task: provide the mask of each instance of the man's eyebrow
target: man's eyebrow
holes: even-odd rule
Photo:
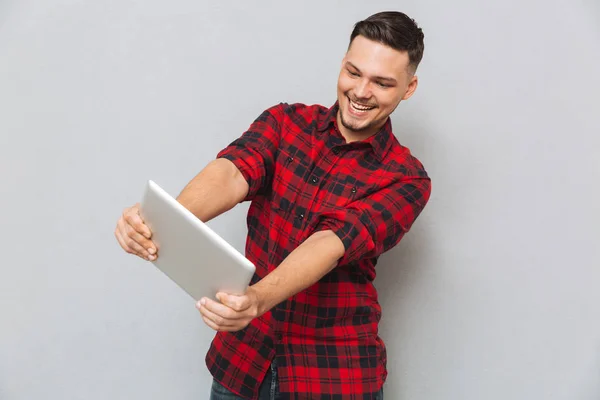
[[[375,79],[376,80],[384,81],[392,83],[396,83],[397,82],[395,78],[390,77],[386,77],[376,76]],[[347,60],[346,65],[351,67],[359,72],[360,72],[360,69],[354,65],[354,64]]]
[[[354,64],[349,61],[348,62],[347,60],[346,65],[352,66],[351,67],[360,72],[360,69],[354,65]]]
[[[374,77],[378,80],[385,81],[392,83],[396,83],[396,79],[389,77]]]

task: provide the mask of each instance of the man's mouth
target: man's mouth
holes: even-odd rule
[[[352,101],[350,98],[349,101],[350,106],[354,112],[359,113],[357,114],[365,113],[377,107],[372,105],[367,105]]]

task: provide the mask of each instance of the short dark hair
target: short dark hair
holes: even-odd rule
[[[370,40],[379,42],[396,50],[408,52],[409,60],[409,65],[415,72],[422,58],[424,50],[424,35],[421,28],[419,28],[414,20],[402,12],[390,11],[376,13],[362,21],[356,23],[351,34],[349,48],[356,36],[362,36]]]

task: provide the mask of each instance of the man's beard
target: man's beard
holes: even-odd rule
[[[352,125],[347,121],[345,120],[344,115],[344,111],[340,109],[340,119],[343,126],[347,129],[354,132],[361,132],[369,130],[372,126],[376,125],[378,121],[376,120],[370,122],[363,126],[358,126]]]

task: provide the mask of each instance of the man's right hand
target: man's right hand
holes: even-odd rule
[[[136,255],[148,261],[154,261],[158,255],[156,245],[151,241],[152,233],[148,226],[143,221],[139,213],[139,203],[131,207],[125,209],[122,215],[119,219],[114,233],[117,240],[122,248],[128,253]]]

